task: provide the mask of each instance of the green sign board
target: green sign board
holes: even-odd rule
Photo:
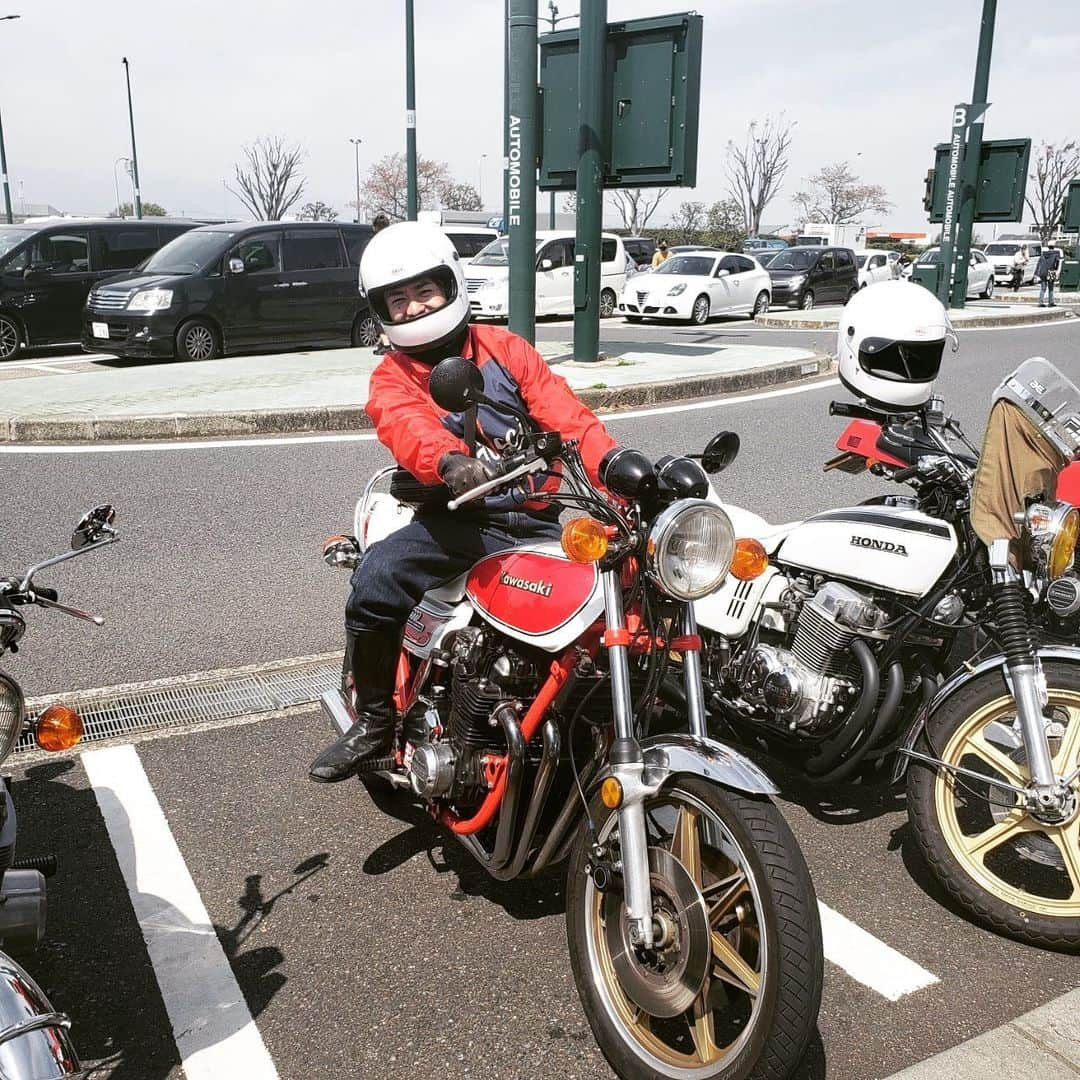
[[[1022,220],[1031,145],[1031,139],[983,141],[981,151],[975,217],[976,222],[1009,222]],[[944,220],[950,156],[950,144],[940,144],[935,147],[935,166],[927,176],[927,187],[923,205],[928,209],[930,223],[940,223]]]
[[[1066,231],[1073,232],[1080,231],[1080,179],[1074,179],[1070,182],[1064,208],[1063,221],[1063,227]]]
[[[598,133],[602,150],[602,187],[695,186],[696,177],[703,24],[702,16],[686,13],[608,24],[605,58],[604,129]],[[578,31],[570,30],[540,36],[541,137],[539,187],[543,190],[574,190],[579,152],[578,93]]]

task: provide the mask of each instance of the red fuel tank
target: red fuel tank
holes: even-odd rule
[[[511,636],[553,651],[564,647],[582,633],[603,612],[603,598],[596,564],[579,564],[552,552],[518,548],[486,557],[474,566],[467,579],[466,594],[483,617]]]
[[[1080,462],[1073,462],[1068,465],[1057,475],[1056,498],[1076,506],[1080,506]]]

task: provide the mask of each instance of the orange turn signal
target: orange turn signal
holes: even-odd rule
[[[768,557],[763,545],[757,540],[753,538],[741,538],[736,541],[730,572],[737,580],[747,581],[754,579],[761,575],[768,567]]]
[[[52,752],[68,750],[77,745],[83,739],[84,729],[81,717],[73,710],[63,705],[55,704],[48,707],[39,717],[35,731],[35,738],[39,748]]]
[[[579,563],[589,563],[599,561],[608,551],[609,540],[604,525],[591,517],[583,517],[570,520],[563,528],[561,539],[562,548],[570,559]]]

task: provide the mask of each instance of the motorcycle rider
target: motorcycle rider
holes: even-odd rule
[[[525,433],[521,420],[484,404],[459,414],[445,414],[431,399],[428,384],[433,366],[446,357],[462,356],[475,362],[484,378],[484,395],[517,411],[542,428],[576,440],[591,479],[597,481],[602,459],[617,446],[602,424],[524,339],[500,327],[469,325],[469,300],[459,255],[439,228],[425,223],[404,222],[387,227],[372,238],[361,257],[360,280],[372,308],[384,326],[392,348],[371,375],[367,408],[379,438],[403,469],[422,485],[440,485],[441,498],[429,498],[409,524],[366,549],[354,573],[346,613],[346,651],[355,691],[355,723],[316,758],[308,772],[312,781],[342,781],[391,751],[395,726],[393,695],[403,624],[426,591],[463,573],[484,556],[526,542],[559,538],[558,509],[528,496],[558,488],[558,473],[538,473],[527,479],[531,491],[499,492],[453,512],[446,511],[446,488],[455,497],[492,478],[484,459],[494,460],[501,450],[519,445]]]

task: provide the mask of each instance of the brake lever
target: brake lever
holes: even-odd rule
[[[483,483],[447,503],[447,508],[452,511],[465,504],[483,496],[513,480],[532,473],[545,470],[548,466],[547,461],[540,456],[520,465],[508,472]]]
[[[41,606],[57,610],[65,614],[90,622],[99,627],[105,624],[104,618],[83,610],[68,606],[34,593],[33,602]]]

